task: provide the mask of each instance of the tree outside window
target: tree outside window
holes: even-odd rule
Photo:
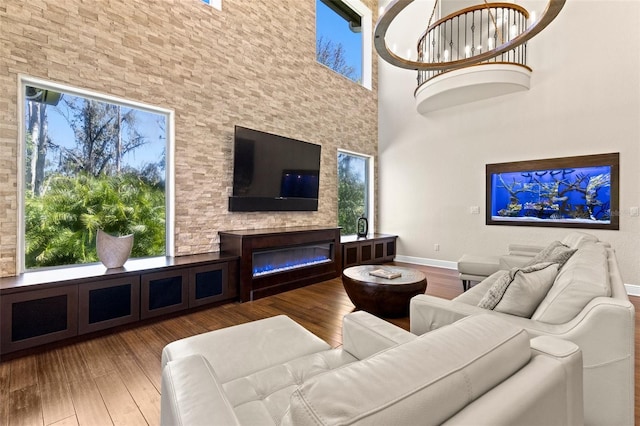
[[[368,157],[358,155],[344,152],[338,152],[338,224],[342,229],[341,231],[343,235],[351,235],[357,233],[357,220],[362,216],[368,217],[369,172],[369,161]]]
[[[98,228],[113,235],[134,234],[133,258],[166,254],[166,172],[167,115],[72,93],[66,93],[26,84],[24,90],[24,156],[25,160],[24,191],[24,258],[26,268],[80,264],[97,261],[95,238]]]
[[[316,60],[331,69],[358,83],[362,82],[362,62],[363,45],[361,16],[340,0],[316,0]]]

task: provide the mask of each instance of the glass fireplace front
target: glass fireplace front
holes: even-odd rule
[[[333,243],[319,243],[260,251],[253,252],[253,277],[257,277],[325,263],[333,261]]]

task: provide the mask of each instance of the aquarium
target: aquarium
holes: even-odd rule
[[[487,165],[487,224],[553,226],[618,229],[618,174],[619,154],[614,154],[596,155]]]

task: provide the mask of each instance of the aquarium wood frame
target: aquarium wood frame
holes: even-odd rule
[[[580,228],[619,230],[619,153],[600,154],[568,157],[501,163],[486,164],[486,225],[494,225],[532,226],[551,227]],[[610,206],[611,214],[609,223],[600,223],[596,221],[592,223],[580,222],[572,223],[562,219],[551,219],[521,220],[515,221],[507,219],[497,219],[492,216],[492,202],[493,198],[492,187],[492,175],[497,174],[524,171],[595,167],[600,166],[611,166],[610,187]]]

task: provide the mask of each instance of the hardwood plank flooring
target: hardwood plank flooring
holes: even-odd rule
[[[84,340],[73,340],[61,345],[53,345],[0,360],[0,425],[41,425],[50,426],[87,425],[158,425],[160,412],[161,350],[169,342],[188,336],[281,314],[285,314],[333,346],[338,346],[342,343],[341,326],[342,317],[354,309],[339,278],[246,303],[233,303],[202,309],[129,328],[122,327]],[[428,280],[427,294],[448,299],[455,297],[463,291],[456,271],[415,265],[405,265],[424,270]],[[640,325],[636,318],[636,414],[640,395]],[[406,330],[409,326],[408,317],[388,320]],[[630,297],[636,308],[640,310],[640,297]],[[635,423],[640,424],[638,414]]]

